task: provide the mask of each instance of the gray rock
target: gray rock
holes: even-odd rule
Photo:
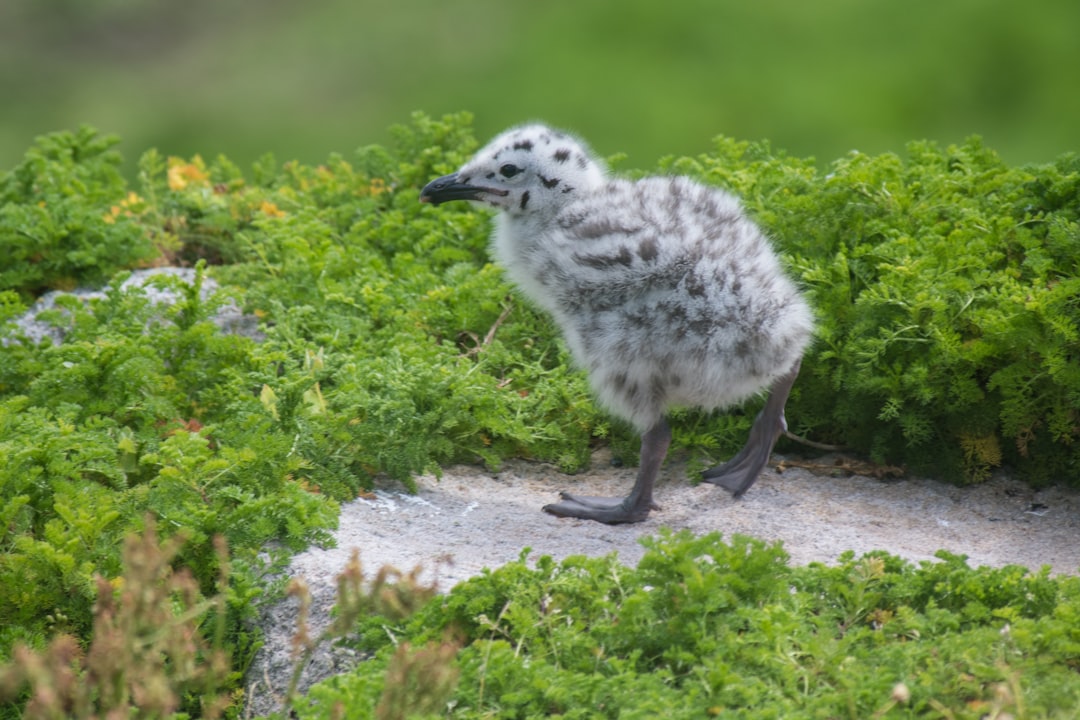
[[[105,290],[80,288],[72,291],[51,291],[40,297],[28,311],[14,321],[15,332],[0,338],[0,345],[7,346],[19,341],[16,336],[22,336],[36,345],[47,338],[55,344],[62,343],[65,335],[63,329],[40,318],[41,313],[57,308],[57,301],[64,296],[76,297],[87,305],[91,300],[105,298]],[[190,285],[195,281],[195,270],[191,268],[160,267],[134,271],[120,286],[121,291],[139,287],[153,305],[172,305],[179,299],[175,290],[155,286],[149,282],[152,278],[164,275],[175,277]],[[253,315],[244,313],[231,297],[214,315],[213,321],[224,333],[245,336],[260,342],[266,338],[258,327],[258,319]],[[221,288],[213,277],[205,276],[200,295],[205,301]]]

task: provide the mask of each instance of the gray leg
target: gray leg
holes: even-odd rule
[[[544,506],[543,510],[556,516],[590,519],[609,524],[631,523],[644,521],[651,510],[657,508],[652,499],[653,486],[669,447],[671,439],[671,432],[666,420],[662,419],[642,436],[640,464],[635,483],[629,495],[623,498],[590,497],[561,493],[562,502]]]
[[[770,390],[770,395],[765,406],[755,419],[745,446],[728,462],[705,471],[702,476],[703,480],[729,490],[735,498],[741,497],[753,484],[766,464],[776,440],[787,429],[784,407],[801,365],[800,359],[788,373],[776,380]]]

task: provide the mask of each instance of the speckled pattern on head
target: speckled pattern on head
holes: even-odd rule
[[[602,165],[578,139],[540,124],[530,124],[501,133],[457,172],[458,180],[493,190],[474,198],[501,210],[493,236],[493,254],[526,296],[553,314],[577,362],[586,369],[600,404],[643,431],[653,426],[670,406],[718,408],[737,403],[764,389],[799,360],[812,335],[812,312],[784,272],[769,242],[731,194],[681,177],[651,177],[636,181],[609,180]]]
[[[770,396],[752,425],[746,445],[730,461],[702,473],[702,479],[742,496],[758,477],[778,436],[787,429],[784,406],[812,334],[811,310],[783,270],[767,239],[732,195],[682,177],[651,177],[636,181],[609,179],[601,162],[575,137],[537,123],[508,130],[494,139],[456,173],[432,180],[421,192],[421,202],[473,201],[499,209],[491,242],[495,256],[524,294],[553,315],[578,363],[585,368],[599,403],[642,431],[641,461],[634,486],[625,498],[583,497],[564,492],[560,502],[543,507],[553,515],[614,523],[641,522],[656,508],[651,493],[672,438],[665,414],[673,405],[720,409],[768,388]]]

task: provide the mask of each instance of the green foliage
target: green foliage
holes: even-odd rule
[[[333,488],[384,472],[407,483],[415,472],[436,471],[440,463],[482,460],[494,465],[510,454],[555,461],[568,470],[583,467],[594,434],[606,431],[592,406],[583,379],[571,373],[567,355],[546,319],[510,297],[510,290],[486,256],[487,219],[465,207],[436,212],[418,202],[418,189],[431,175],[450,172],[475,148],[464,116],[434,122],[418,114],[412,126],[394,128],[399,150],[393,154],[382,148],[361,148],[353,165],[337,157],[318,169],[287,165],[272,198],[276,211],[237,235],[235,246],[243,258],[216,273],[221,282],[245,285],[244,303],[269,319],[266,352],[303,360],[310,371],[290,385],[290,375],[265,381],[280,421],[315,425],[342,445],[330,455],[336,466]],[[499,324],[509,307],[509,322]]]
[[[228,160],[164,158],[152,150],[141,158],[137,193],[117,173],[113,141],[87,129],[42,137],[15,170],[0,177],[0,247],[11,260],[0,273],[0,458],[0,659],[20,640],[40,647],[58,631],[87,641],[97,577],[120,573],[119,541],[153,516],[166,537],[183,530],[190,539],[176,558],[208,593],[220,569],[211,538],[225,536],[234,554],[227,632],[240,665],[257,641],[246,628],[265,568],[257,553],[271,540],[288,551],[326,540],[337,506],[384,475],[403,481],[451,462],[497,463],[509,456],[530,457],[577,471],[599,440],[632,455],[632,434],[598,412],[549,319],[521,301],[487,257],[488,217],[463,204],[433,208],[418,202],[418,187],[460,165],[476,146],[465,114],[434,120],[421,115],[393,131],[394,147],[366,147],[315,167],[263,158],[247,176]],[[787,412],[797,433],[959,483],[982,480],[997,464],[1010,463],[1028,480],[1075,482],[1080,450],[1080,310],[1080,160],[1070,155],[1049,166],[1011,169],[976,140],[949,149],[913,142],[905,157],[850,154],[821,174],[812,162],[721,137],[709,156],[665,160],[661,167],[733,189],[778,242],[816,307],[820,328]],[[570,708],[581,696],[617,698],[643,668],[660,668],[640,683],[679,688],[699,657],[721,651],[698,637],[702,628],[738,647],[741,626],[719,627],[704,618],[783,595],[789,581],[768,572],[783,556],[739,539],[738,549],[710,561],[726,573],[697,576],[682,556],[641,566],[640,586],[665,587],[676,607],[638,587],[625,597],[585,595],[566,577],[627,580],[604,561],[577,560],[562,569],[541,564],[556,592],[535,602],[636,624],[633,648],[617,629],[593,646],[560,635],[560,663],[580,674],[581,686],[558,683],[550,707]],[[1009,612],[1048,612],[1042,584],[1001,596],[1019,582],[1014,571],[978,587],[958,568],[916,592],[914,580],[901,583],[910,595],[883,606],[885,582],[869,581],[844,599],[833,621],[854,628],[877,610],[949,614],[967,623]],[[675,444],[718,460],[744,439],[753,405],[728,414],[675,413]],[[505,598],[458,613],[455,623],[487,637],[483,658],[515,657],[515,642],[536,619]],[[44,317],[63,333],[64,342],[30,343],[12,323],[37,291],[110,279],[103,299],[62,298]],[[194,285],[158,278],[180,299],[171,306],[155,304],[142,288],[121,289],[124,272],[153,253],[157,262],[187,261],[198,268]],[[222,333],[212,319],[228,293],[260,321],[261,340]],[[748,702],[760,689],[718,692],[735,665],[726,659],[693,688],[710,702]],[[488,693],[508,682],[477,657],[461,678],[483,678]],[[621,653],[595,687],[585,670],[607,660],[594,649]],[[226,289],[208,300],[199,292],[208,272]],[[433,648],[402,658],[403,667],[441,657]],[[698,619],[669,613],[686,605],[702,606]],[[940,587],[965,600],[962,607],[936,596]]]
[[[219,570],[211,539],[219,535],[229,539],[239,567],[230,599],[230,643],[235,645],[234,657],[245,658],[254,639],[244,628],[254,611],[252,589],[265,564],[256,557],[272,539],[295,551],[312,541],[324,541],[335,520],[335,502],[312,492],[302,472],[307,464],[292,451],[293,433],[271,427],[261,407],[254,417],[236,411],[237,399],[252,394],[244,377],[271,362],[256,355],[253,341],[223,335],[206,318],[213,308],[192,291],[170,308],[154,308],[142,290],[119,291],[118,280],[103,299],[87,306],[68,302],[55,318],[68,331],[63,345],[14,343],[0,354],[0,457],[0,479],[5,521],[0,529],[0,655],[7,658],[16,640],[38,645],[48,635],[62,631],[84,641],[90,634],[96,577],[115,578],[120,570],[120,539],[141,527],[145,512],[155,517],[167,537],[182,529],[189,538],[175,561],[189,568],[204,592],[212,588]]]
[[[775,153],[767,146],[720,138],[713,155],[664,161],[664,169],[689,173],[738,192],[787,253],[790,266],[807,287],[820,322],[817,342],[806,360],[788,415],[805,435],[850,447],[885,464],[905,464],[914,471],[960,482],[984,480],[991,467],[1007,461],[1032,482],[1075,479],[1080,453],[1080,326],[1078,262],[1080,255],[1080,163],[1074,155],[1042,167],[1009,168],[977,139],[943,149],[926,142],[909,144],[906,160],[892,154],[871,157],[856,152],[834,163],[822,176],[810,162]]]
[[[195,284],[160,278],[180,299],[172,306],[156,305],[141,288],[120,289],[124,274],[116,275],[100,301],[63,297],[42,317],[62,331],[64,342],[31,344],[10,324],[0,362],[0,484],[4,511],[0,539],[0,659],[20,640],[39,645],[55,631],[83,638],[90,632],[95,576],[114,577],[120,568],[119,538],[141,527],[144,513],[152,513],[167,536],[183,528],[190,538],[178,557],[205,589],[217,575],[211,537],[225,536],[236,558],[230,633],[238,660],[248,656],[253,639],[245,629],[264,569],[256,554],[271,540],[289,551],[327,540],[338,500],[351,499],[381,472],[403,481],[452,461],[499,463],[507,455],[535,456],[573,470],[585,465],[593,438],[607,430],[547,320],[517,302],[485,254],[486,219],[472,212],[435,213],[418,203],[416,186],[462,162],[472,142],[465,117],[434,121],[418,116],[412,126],[395,130],[402,151],[362,148],[353,164],[337,157],[317,168],[261,162],[249,182],[224,158],[212,163],[144,155],[137,200],[115,205],[115,197],[131,197],[119,179],[114,194],[71,194],[87,217],[113,219],[102,227],[128,226],[172,257],[199,259]],[[264,324],[265,341],[223,334],[211,320],[224,297],[202,298],[205,260],[233,262],[213,272]],[[3,318],[13,320],[24,305],[14,293],[3,295]],[[27,205],[53,200],[43,189]]]
[[[15,169],[0,175],[0,255],[6,259],[0,274],[0,291],[15,290],[27,296],[49,288],[70,289],[78,285],[98,285],[119,270],[154,254],[154,248],[141,228],[127,214],[120,212],[120,207],[138,203],[127,196],[126,185],[119,171],[121,156],[111,148],[120,140],[112,136],[101,137],[92,128],[84,127],[75,133],[61,132],[40,137]]]
[[[160,544],[151,520],[142,537],[130,536],[125,539],[122,573],[113,579],[97,577],[92,639],[85,653],[72,635],[57,635],[44,652],[17,644],[12,663],[0,666],[0,697],[5,701],[26,693],[26,720],[91,720],[104,717],[181,718],[180,709],[197,710],[202,718],[219,718],[229,703],[228,694],[218,694],[229,678],[229,656],[222,646],[228,573],[227,551],[223,543],[217,543],[220,571],[215,595],[206,598],[187,570],[175,571],[171,565],[183,540],[175,536],[168,542]],[[209,630],[218,629],[213,644],[205,640],[201,626],[205,620]]]
[[[531,568],[525,558],[462,583],[405,622],[374,616],[360,621],[361,645],[376,656],[350,673],[318,684],[295,709],[301,718],[330,718],[330,708],[344,708],[345,717],[366,717],[383,688],[388,666],[404,644],[429,643],[451,632],[463,646],[451,664],[461,675],[444,717],[593,717],[957,717],[1067,718],[1080,711],[1080,686],[1076,665],[1080,652],[1080,581],[1016,567],[971,569],[962,557],[943,554],[938,562],[910,563],[883,553],[842,557],[836,566],[790,567],[783,548],[736,535],[727,543],[716,534],[696,538],[684,532],[645,539],[646,552],[636,570],[621,565],[615,556],[600,558],[571,557],[558,564],[543,556]]]

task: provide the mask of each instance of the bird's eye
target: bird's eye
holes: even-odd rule
[[[511,178],[522,172],[522,168],[509,163],[501,166],[499,171],[502,176],[506,178]]]

